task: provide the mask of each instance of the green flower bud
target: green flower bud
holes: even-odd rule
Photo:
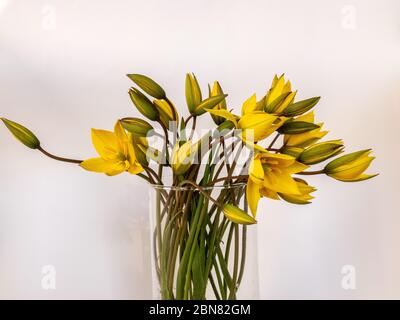
[[[129,89],[129,94],[132,101],[135,105],[139,112],[140,112],[146,117],[151,120],[155,121],[159,119],[159,115],[158,111],[151,101],[143,94],[138,90],[134,88]]]
[[[304,150],[303,148],[291,146],[286,146],[282,148],[281,153],[286,154],[292,156],[297,159]]]
[[[194,115],[198,116],[203,114],[207,111],[204,109],[212,109],[221,102],[228,96],[227,94],[223,94],[221,95],[210,97],[201,102],[195,109],[193,113]]]
[[[127,76],[137,85],[144,91],[151,96],[158,99],[164,99],[166,98],[166,94],[165,92],[160,85],[159,85],[154,81],[148,77],[143,75],[137,74],[128,74]]]
[[[307,132],[315,129],[320,128],[320,126],[316,124],[308,122],[302,121],[287,121],[285,124],[278,129],[278,132],[282,134],[298,134]]]
[[[21,125],[5,118],[1,118],[1,119],[5,125],[14,136],[14,137],[26,146],[32,149],[38,149],[40,146],[40,142],[36,136],[28,129]]]
[[[186,100],[189,111],[192,115],[197,106],[201,103],[202,99],[201,89],[200,88],[197,80],[194,74],[188,74],[190,73],[186,74],[185,89]]]
[[[282,115],[288,117],[292,117],[300,115],[306,112],[312,108],[317,104],[320,99],[320,97],[314,97],[309,99],[308,99],[296,102],[296,103],[291,104],[287,107],[286,107],[282,113]]]
[[[298,159],[301,162],[308,165],[319,163],[324,161],[342,152],[344,148],[342,140],[331,140],[333,141],[328,141],[315,144],[309,147],[303,152],[301,154]]]
[[[147,122],[146,121],[139,118],[124,118],[120,120],[123,127],[129,132],[133,133],[134,135],[142,137],[146,137],[148,132],[154,128]]]
[[[369,179],[374,177],[379,174],[364,174],[365,170],[369,167],[371,163],[376,157],[370,156],[371,150],[367,149],[368,150],[363,150],[344,155],[330,162],[325,166],[324,171],[327,175],[340,181],[349,182],[361,181]]]

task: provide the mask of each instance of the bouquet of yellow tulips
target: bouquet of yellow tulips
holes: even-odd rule
[[[5,118],[1,118],[5,125],[17,139],[29,148],[36,149],[55,160],[78,164],[83,169],[112,176],[125,172],[136,175],[145,180],[152,186],[155,228],[152,232],[153,258],[161,299],[236,299],[245,270],[247,226],[256,223],[257,208],[261,197],[302,205],[310,203],[316,188],[308,184],[304,177],[321,174],[345,182],[363,181],[376,176],[364,173],[373,160],[370,148],[343,155],[344,145],[342,140],[337,139],[319,142],[328,132],[322,130],[323,123],[315,122],[313,108],[319,101],[319,97],[296,101],[297,91],[292,90],[290,81],[285,81],[284,75],[274,77],[271,86],[259,100],[253,95],[242,104],[240,115],[228,106],[227,97],[218,81],[208,86],[208,96],[204,97],[194,73],[186,75],[185,91],[188,113],[186,118],[180,117],[174,105],[162,87],[147,76],[136,74],[127,75],[136,86],[129,89],[129,96],[137,110],[147,119],[128,117],[117,120],[113,131],[92,129],[92,142],[99,156],[85,160],[68,159],[51,154],[43,148],[38,138],[26,127]],[[207,114],[215,124],[215,129],[207,129],[198,136],[196,131],[197,119]],[[312,171],[311,166],[320,165],[333,157],[337,157]]]

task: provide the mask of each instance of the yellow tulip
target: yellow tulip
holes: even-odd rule
[[[178,141],[175,145],[172,152],[172,161],[171,165],[172,169],[175,174],[180,175],[184,174],[190,167],[194,159],[194,150],[196,145],[194,146],[193,146],[191,141],[190,140],[186,142],[185,142],[180,146]]]
[[[291,85],[290,81],[285,82],[283,73],[279,78],[275,75],[274,79],[273,79],[271,87],[267,94],[265,98],[265,108],[266,112],[270,113],[279,114],[294,100],[296,93],[291,91]]]
[[[294,147],[304,148],[316,142],[326,135],[329,131],[321,131],[323,123],[317,123],[320,127],[310,131],[303,133],[290,135],[286,134],[284,137],[284,142],[285,146]],[[312,123],[314,123],[314,114],[312,110],[311,112],[296,118],[295,121],[302,121]]]
[[[155,106],[159,113],[159,117],[161,122],[166,129],[174,129],[173,128],[173,126],[170,128],[170,122],[174,122],[178,127],[178,123],[179,116],[177,111],[175,107],[172,103],[167,101],[163,99],[155,99],[153,102]]]
[[[242,224],[246,225],[253,224],[257,223],[257,222],[253,217],[249,215],[243,210],[231,204],[225,204],[223,207],[223,212],[226,217],[231,221],[238,224]]]
[[[235,128],[243,130],[242,134],[243,140],[248,140],[252,137],[255,143],[256,142],[266,138],[276,131],[279,127],[283,125],[286,120],[286,118],[273,115],[260,111],[254,111],[250,113],[247,113],[240,117],[226,110],[222,110],[204,109],[210,113],[222,117],[230,121],[234,124]]]
[[[257,142],[266,138],[282,126],[286,122],[287,118],[270,114],[260,110],[260,105],[256,99],[256,95],[254,94],[243,103],[242,108],[241,117],[236,115],[225,109],[204,109],[212,115],[220,117],[230,121],[234,124],[235,128],[243,130],[242,135],[243,140],[248,140],[252,138]]]
[[[377,176],[377,174],[364,174],[364,171],[368,168],[375,157],[370,156],[371,150],[367,149],[342,156],[332,161],[325,166],[324,171],[327,175],[338,180],[346,182],[351,182],[362,181]]]
[[[92,141],[94,146],[100,157],[98,158],[92,158],[84,161],[79,165],[86,170],[95,172],[104,173],[110,176],[113,176],[121,173],[127,171],[132,174],[138,174],[144,170],[136,158],[134,150],[129,138],[119,120],[114,127],[114,132],[103,130],[92,129]]]
[[[275,199],[279,199],[278,194],[300,195],[302,194],[296,181],[291,175],[303,171],[308,168],[308,166],[297,162],[295,158],[284,154],[275,154],[265,151],[266,152],[256,154],[253,158],[249,168],[249,179],[247,185],[246,196],[251,212],[255,218],[259,199],[263,196]]]
[[[278,117],[264,112],[256,111],[255,112],[243,115],[240,119],[238,123],[238,128],[243,130],[243,137],[247,140],[251,133],[252,134],[255,142],[265,139],[278,129],[279,127],[283,125],[287,118],[282,117]],[[251,129],[253,131],[247,131]]]
[[[307,184],[307,182],[303,180],[298,178],[294,178],[297,184],[300,193],[299,195],[293,194],[291,194],[279,193],[280,198],[290,203],[297,204],[309,204],[310,202],[314,197],[309,194],[317,190],[313,187]]]
[[[215,81],[211,90],[210,91],[210,97],[214,97],[216,96],[223,95],[224,93],[218,81]],[[223,100],[212,109],[216,110],[226,110],[227,108],[226,100],[225,99]],[[215,124],[218,125],[222,124],[224,122],[224,118],[211,114],[210,114]]]

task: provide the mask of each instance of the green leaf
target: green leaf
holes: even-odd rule
[[[197,244],[196,247],[196,252],[192,263],[192,267],[193,299],[196,300],[203,300],[204,298],[204,288],[206,287],[205,282],[204,276],[205,262],[205,257]]]

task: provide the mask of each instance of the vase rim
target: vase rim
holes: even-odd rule
[[[188,186],[180,186],[156,184],[150,184],[152,183],[148,184],[153,188],[155,189],[162,190],[172,190],[181,191],[196,190],[199,189],[195,187],[190,185]],[[204,190],[221,189],[219,190],[226,189],[232,189],[246,186],[246,182],[237,182],[239,183],[223,184],[217,184],[210,186],[202,186],[200,187]]]

